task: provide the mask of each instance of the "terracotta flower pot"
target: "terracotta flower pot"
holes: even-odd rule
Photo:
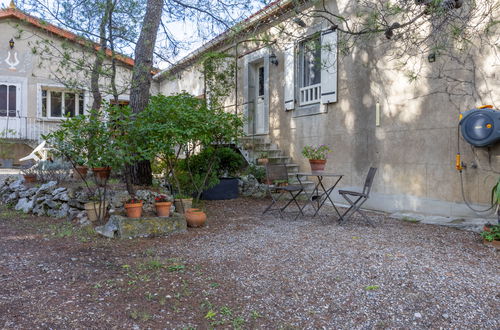
[[[78,179],[79,178],[85,178],[87,175],[88,171],[88,167],[84,165],[80,166],[81,165],[76,165],[73,171],[74,173],[74,177]]]
[[[184,214],[186,219],[187,225],[190,227],[200,227],[204,225],[206,221],[207,216],[206,215],[202,210],[195,208],[190,208]]]
[[[191,208],[192,206],[192,198],[187,198],[183,199],[175,199],[174,201],[175,211],[182,214],[186,212],[185,211]]]
[[[311,171],[315,172],[316,171],[324,171],[325,169],[326,163],[326,159],[322,160],[314,159],[309,159],[309,162],[311,167]]]
[[[89,202],[84,204],[84,207],[87,213],[88,219],[92,222],[94,222],[98,220],[99,216],[99,209],[102,214],[100,215],[104,218],[106,214],[108,205],[108,202],[104,202],[104,207],[103,209],[100,202]]]
[[[37,177],[36,174],[27,174],[23,175],[24,177],[25,183],[32,183],[36,182]]]
[[[157,215],[160,217],[166,217],[170,216],[170,211],[172,203],[173,202],[157,202],[155,203],[156,211]]]
[[[124,206],[126,210],[127,216],[127,217],[132,218],[140,218],[142,215],[142,208],[143,204],[142,202],[140,203],[133,203],[127,204],[127,202]]]
[[[104,185],[104,183],[108,180],[112,168],[108,166],[106,167],[96,167],[92,168],[92,170],[95,176],[96,180],[96,182],[100,185]]]
[[[491,241],[483,240],[483,244],[496,248],[496,249],[500,249],[500,240],[495,240]]]

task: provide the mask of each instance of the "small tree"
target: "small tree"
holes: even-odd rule
[[[186,93],[167,97],[162,95],[152,97],[148,108],[137,116],[136,137],[143,139],[138,143],[143,146],[145,152],[152,160],[155,156],[167,164],[167,177],[176,188],[178,194],[189,194],[194,193],[196,198],[200,198],[202,192],[209,183],[215,165],[216,153],[207,153],[205,166],[206,170],[203,174],[197,173],[191,165],[191,157],[205,148],[236,140],[242,133],[242,121],[238,116],[218,110],[208,108],[204,101]],[[185,163],[182,168],[178,166],[181,159]],[[184,178],[183,183],[179,180],[184,170]]]

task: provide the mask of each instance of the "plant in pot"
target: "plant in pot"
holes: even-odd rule
[[[36,182],[37,178],[37,165],[33,165],[33,166],[26,168],[22,169],[22,173],[25,181],[27,183],[32,183]]]
[[[494,225],[490,227],[489,226],[489,230],[486,230],[481,233],[481,235],[484,239],[484,243],[488,245],[491,245],[497,248],[500,248],[500,225]]]
[[[172,203],[172,202],[168,200],[167,196],[163,195],[160,195],[155,197],[155,206],[157,215],[161,217],[166,217],[170,216],[170,211]]]
[[[261,152],[259,156],[256,161],[257,165],[264,166],[268,164],[269,162],[268,156],[268,152]]]
[[[134,197],[132,197],[126,201],[124,205],[125,210],[126,210],[127,217],[132,218],[139,218],[143,215],[142,214],[143,201]]]
[[[311,167],[311,171],[324,171],[326,164],[326,159],[328,154],[332,150],[326,145],[313,146],[311,145],[307,145],[303,148],[302,153],[305,157],[309,159],[309,162]]]

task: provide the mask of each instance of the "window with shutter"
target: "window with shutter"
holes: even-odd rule
[[[321,103],[325,104],[337,102],[337,31],[328,30],[322,33],[321,38]]]

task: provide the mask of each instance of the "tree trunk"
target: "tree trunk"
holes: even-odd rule
[[[145,109],[149,101],[151,82],[152,77],[151,73],[153,66],[153,54],[157,35],[161,19],[163,4],[163,0],[148,0],[145,14],[141,31],[135,50],[135,63],[133,71],[130,99],[130,105],[134,113],[139,113]],[[147,160],[136,163],[130,170],[133,170],[132,179],[132,183],[140,185],[150,185],[152,181],[151,163]]]
[[[95,55],[95,59],[91,74],[91,91],[93,99],[92,109],[100,109],[102,101],[102,96],[100,92],[99,81],[105,56],[106,42],[106,27],[108,20],[110,10],[109,6],[107,6],[104,13],[99,27],[100,43],[100,48]]]

